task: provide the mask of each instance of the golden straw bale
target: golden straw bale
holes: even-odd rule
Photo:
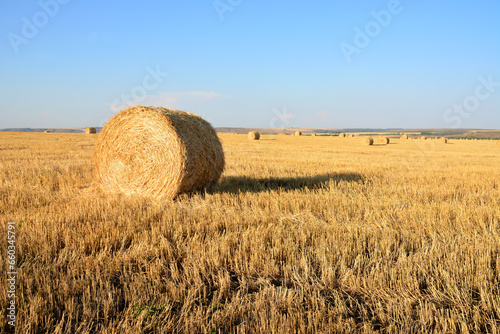
[[[366,145],[373,145],[374,141],[373,138],[369,137],[363,137],[363,138],[362,142]]]
[[[316,133],[312,133],[311,135],[312,137],[316,137],[317,136]]]
[[[427,137],[425,136],[423,136],[419,139],[423,140],[427,140]]]
[[[400,139],[405,140],[407,140],[409,138],[407,134],[403,134],[400,138]]]
[[[195,114],[162,108],[137,106],[123,110],[106,123],[97,140],[93,157],[94,165],[94,174],[98,187],[105,192],[135,195],[163,200],[170,200],[183,193],[187,193],[215,185],[221,176],[225,165],[223,149],[215,130],[208,122]]]
[[[260,133],[257,131],[252,131],[248,133],[248,139],[251,140],[259,140],[260,138]]]
[[[295,136],[301,136],[302,134],[302,132],[300,131],[296,131],[295,134]]]
[[[44,133],[51,133],[51,131],[47,130],[45,130]]]
[[[342,138],[346,137],[346,134],[344,133],[339,133],[339,137]]]
[[[388,137],[378,137],[376,141],[379,144],[389,144],[390,140]]]
[[[86,127],[85,132],[87,134],[96,134],[96,128],[94,127]]]
[[[443,137],[442,137],[438,139],[440,140],[439,141],[446,144],[447,142],[447,138]]]

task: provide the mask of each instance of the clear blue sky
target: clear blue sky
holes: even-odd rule
[[[315,127],[319,128],[390,127],[418,128],[427,127],[500,128],[500,1],[407,0],[395,1],[286,1],[230,0],[144,1],[46,0],[38,1],[0,0],[0,127],[81,127],[102,124],[118,110],[129,105],[157,105],[194,112],[211,121],[214,126],[253,127]]]

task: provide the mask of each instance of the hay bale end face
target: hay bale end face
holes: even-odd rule
[[[217,184],[225,166],[223,149],[215,131],[209,123],[195,114],[162,108],[139,106],[123,110],[106,123],[97,140],[93,157],[95,182],[103,192],[135,195],[162,200],[170,200],[180,194],[202,189]]]
[[[252,131],[248,133],[248,139],[251,140],[259,140],[260,138],[260,133],[257,131]]]
[[[363,143],[366,145],[373,145],[374,141],[373,138],[369,137],[364,137],[363,139]]]
[[[300,131],[296,131],[295,134],[295,136],[301,136],[302,134],[302,132]]]
[[[87,134],[96,134],[96,128],[94,127],[86,127],[85,132]]]

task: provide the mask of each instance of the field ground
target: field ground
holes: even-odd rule
[[[16,297],[18,333],[227,333],[436,332],[500,332],[500,146],[493,141],[449,141],[448,145],[435,141],[393,139],[389,145],[363,146],[358,138],[277,136],[265,135],[258,141],[248,141],[245,135],[221,134],[228,166],[219,185],[211,193],[183,196],[174,202],[158,203],[145,199],[116,196],[106,197],[93,190],[91,157],[96,136],[80,134],[0,133],[0,242],[3,259],[7,253],[7,222],[15,222],[18,269]],[[7,289],[0,290],[2,330],[6,330]],[[5,270],[0,285],[7,286]]]

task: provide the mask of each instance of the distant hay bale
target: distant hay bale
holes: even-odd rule
[[[447,138],[443,137],[442,137],[438,139],[440,140],[439,141],[446,144],[447,142]]]
[[[51,133],[51,131],[47,130],[45,130],[44,133]]]
[[[377,143],[380,144],[389,144],[390,140],[388,137],[378,137],[377,139]]]
[[[252,131],[248,133],[248,139],[251,140],[259,140],[260,138],[260,133],[257,131]]]
[[[295,134],[295,136],[301,136],[302,134],[302,132],[300,131],[296,131]]]
[[[425,136],[423,136],[419,139],[423,140],[427,140],[427,137]]]
[[[312,137],[316,137],[317,136],[316,133],[312,133],[311,135]]]
[[[373,145],[374,141],[373,138],[369,137],[364,137],[362,141],[365,145]]]
[[[339,133],[339,137],[342,138],[346,137],[346,134],[344,133]]]
[[[96,134],[96,128],[94,127],[86,127],[85,132],[87,134]]]
[[[350,134],[350,138],[351,136],[352,138],[356,136],[354,134]]]
[[[163,108],[138,106],[122,110],[106,123],[98,138],[93,156],[94,174],[98,187],[105,192],[146,197],[162,200],[174,199],[177,195],[203,189],[215,185],[221,176],[225,165],[223,149],[215,131],[209,123],[195,114]]]
[[[405,140],[407,140],[409,138],[407,134],[403,134],[400,139]]]

